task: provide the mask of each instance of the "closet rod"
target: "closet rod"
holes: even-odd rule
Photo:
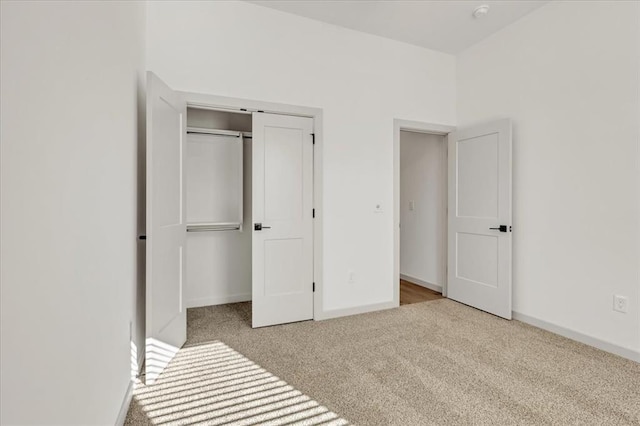
[[[201,227],[203,228],[187,228],[187,232],[210,232],[225,231],[240,230],[240,227],[216,228],[207,228]]]
[[[186,133],[191,134],[207,134],[218,135],[215,133],[209,133],[199,132],[189,131]],[[249,133],[243,133],[242,136],[247,139],[252,139],[252,135]],[[232,136],[234,135],[223,135],[226,136]],[[239,137],[240,136],[233,136],[235,137]]]
[[[189,134],[193,133],[198,134],[208,134],[224,136],[228,136],[241,137],[243,132],[225,130],[215,129],[202,128],[198,127],[187,127],[187,133]]]
[[[241,223],[193,223],[191,224],[187,224],[186,228],[187,232],[195,232],[214,231],[241,230]]]

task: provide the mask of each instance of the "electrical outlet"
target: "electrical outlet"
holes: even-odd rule
[[[616,311],[623,313],[627,313],[628,307],[628,298],[624,296],[618,295],[614,295],[614,299],[613,310]]]
[[[411,200],[413,201],[409,201],[409,211],[414,211],[415,209],[415,201]]]
[[[132,321],[129,321],[129,340],[132,341],[133,339],[133,333],[132,329],[133,331]]]
[[[348,273],[348,283],[350,284],[354,284],[355,282],[355,274],[353,270],[349,270]]]

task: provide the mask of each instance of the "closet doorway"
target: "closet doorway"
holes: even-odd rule
[[[186,340],[186,308],[252,301],[252,328],[315,319],[322,308],[321,297],[315,297],[321,288],[321,205],[318,186],[321,181],[321,110],[317,109],[174,91],[151,72],[147,74],[147,201],[146,378],[151,384]]]
[[[252,301],[252,326],[257,327],[313,319],[313,118],[256,112],[238,112],[187,105],[186,172],[186,284],[184,295],[187,308]]]

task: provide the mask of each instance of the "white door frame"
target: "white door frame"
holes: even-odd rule
[[[308,117],[313,118],[314,146],[313,169],[313,204],[315,211],[315,217],[313,225],[313,281],[315,285],[314,300],[313,304],[314,308],[313,319],[318,320],[324,317],[323,299],[322,295],[323,289],[322,259],[323,247],[323,199],[322,195],[323,169],[323,112],[322,108],[307,107],[253,100],[189,92],[180,92],[188,107],[191,107],[241,113],[263,112],[268,113]]]
[[[456,130],[455,126],[444,125],[432,123],[394,119],[393,160],[393,197],[394,209],[392,227],[393,225],[394,243],[393,302],[394,306],[398,307],[400,303],[400,191],[400,131],[406,131],[420,133],[432,134],[445,136]],[[445,267],[445,278],[442,284],[442,293],[446,298],[447,292],[447,272],[446,268],[447,258],[447,237],[442,239]],[[448,192],[447,185],[447,180],[445,177],[443,194],[446,209],[447,203]],[[447,218],[445,214],[443,226],[445,234],[447,231]],[[444,155],[446,156],[447,148],[447,141],[444,137]],[[445,165],[447,164],[445,156],[445,161]]]

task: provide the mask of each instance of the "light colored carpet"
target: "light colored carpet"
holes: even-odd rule
[[[199,424],[245,426],[258,424],[271,426],[286,425],[308,426],[319,425],[343,426],[350,424],[302,393],[221,342],[216,341],[208,343],[191,345],[182,348],[154,384],[147,387],[138,381],[134,393],[134,409],[127,418],[126,424],[147,423],[163,425],[186,425]]]
[[[469,424],[522,425],[528,424],[583,425],[640,425],[640,364],[598,350],[516,321],[507,321],[446,299],[407,305],[396,309],[325,321],[297,323],[254,330],[250,328],[250,303],[191,309],[188,313],[188,344],[193,345],[220,340],[340,416],[357,425],[416,425]],[[141,404],[133,403],[127,419],[129,424],[151,423]],[[188,389],[177,389],[178,395]]]

